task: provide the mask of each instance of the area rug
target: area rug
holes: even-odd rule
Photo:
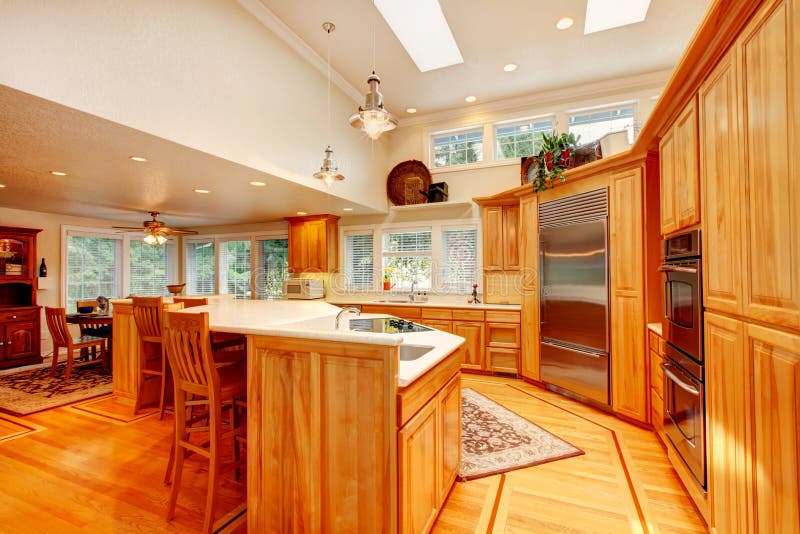
[[[465,481],[541,464],[584,454],[583,451],[477,392],[466,387],[462,391],[462,459],[458,480]]]
[[[14,415],[26,415],[56,407],[112,393],[112,376],[103,372],[101,366],[74,367],[69,381],[63,381],[64,363],[57,370],[55,378],[49,377],[50,367],[22,371],[17,373],[0,376],[0,411]]]

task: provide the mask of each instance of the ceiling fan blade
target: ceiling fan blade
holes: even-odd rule
[[[189,230],[175,229],[167,227],[163,227],[159,229],[162,230],[172,234],[181,235],[194,235],[198,233],[197,231]]]
[[[137,227],[131,227],[117,226],[113,226],[111,227],[115,229],[130,230],[135,230],[142,231],[147,230],[141,226]]]

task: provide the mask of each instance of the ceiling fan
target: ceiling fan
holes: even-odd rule
[[[143,242],[150,244],[164,244],[167,240],[166,236],[170,234],[181,235],[190,235],[197,234],[196,231],[173,228],[166,226],[163,221],[158,220],[159,212],[155,211],[150,211],[149,213],[152,219],[143,222],[141,227],[134,227],[112,226],[116,229],[127,230],[140,230],[146,233]]]

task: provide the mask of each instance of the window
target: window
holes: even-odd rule
[[[221,241],[220,246],[220,292],[226,294],[233,294],[238,299],[251,299],[250,285],[251,267],[251,240],[246,240],[239,240]]]
[[[548,118],[512,125],[497,125],[496,130],[497,154],[496,159],[513,159],[537,154],[541,148],[542,142],[541,135],[544,131],[549,134],[553,132],[553,119]]]
[[[138,239],[129,239],[129,293],[138,296],[169,296],[166,286],[173,277],[169,273],[170,263],[169,258],[171,250],[175,248],[175,244],[155,245],[150,245]]]
[[[75,311],[77,300],[92,300],[102,295],[108,298],[116,298],[120,297],[121,278],[120,274],[121,260],[121,247],[122,239],[118,237],[111,237],[67,234],[66,269],[66,308],[68,312]]]
[[[431,147],[433,167],[444,167],[479,162],[483,160],[483,129],[461,132],[442,135],[433,135]]]
[[[215,245],[213,239],[198,241],[186,240],[184,247],[184,280],[187,284],[185,293],[191,295],[212,295],[216,293]]]
[[[345,246],[345,265],[346,287],[353,290],[369,290],[373,289],[373,231],[352,232],[346,232],[344,236]]]
[[[256,262],[257,267],[255,279],[256,289],[256,299],[271,299],[283,297],[283,281],[289,278],[288,265],[288,238],[264,238],[256,240],[257,249]]]
[[[442,272],[443,290],[450,292],[468,292],[472,290],[472,284],[478,280],[477,243],[477,228],[471,227],[469,228],[445,228],[442,232]]]
[[[397,290],[410,290],[414,281],[416,281],[416,288],[430,290],[432,286],[432,230],[415,231],[388,232],[383,235],[383,264],[384,274],[388,274],[392,281],[393,288]]]
[[[589,111],[574,114],[569,116],[569,132],[580,136],[579,144],[584,144],[596,141],[607,133],[628,130],[630,142],[633,142],[634,106],[627,107]]]

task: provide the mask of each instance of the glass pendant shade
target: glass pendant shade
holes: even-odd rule
[[[166,237],[158,233],[153,233],[146,235],[143,239],[144,242],[150,245],[157,245],[155,244],[162,245],[168,241]]]
[[[384,132],[389,131],[397,127],[398,121],[391,113],[384,108],[382,95],[379,89],[380,79],[374,71],[367,81],[370,89],[365,98],[365,105],[359,107],[359,111],[351,116],[349,120],[351,126],[363,130],[372,140],[376,139]]]
[[[328,187],[332,186],[334,182],[344,180],[344,176],[338,172],[338,167],[335,160],[333,158],[333,150],[329,145],[325,150],[325,156],[319,171],[313,175],[316,178],[323,180]]]

